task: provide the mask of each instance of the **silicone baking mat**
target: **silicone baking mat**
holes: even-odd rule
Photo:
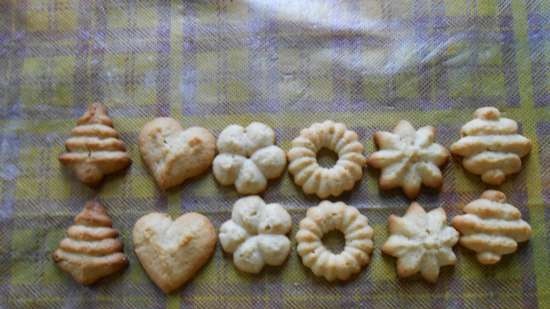
[[[462,308],[550,308],[550,171],[550,4],[549,0],[507,1],[490,0],[308,1],[255,0],[211,1],[80,1],[0,0],[0,308],[191,308],[299,307]],[[210,172],[168,192],[160,193],[143,166],[137,147],[137,134],[144,123],[158,116],[171,116],[186,126],[201,125],[218,134],[226,125],[262,121],[276,129],[277,143],[286,150],[301,128],[326,119],[339,120],[358,132],[369,153],[373,151],[372,134],[379,129],[389,130],[402,118],[417,126],[430,125],[437,127],[437,141],[447,147],[459,138],[459,129],[479,106],[494,105],[519,122],[522,133],[534,142],[521,172],[499,187],[520,210],[534,230],[532,239],[495,266],[481,266],[471,252],[456,245],[458,265],[444,268],[435,286],[419,280],[399,280],[395,273],[395,259],[381,254],[380,248],[387,237],[387,217],[393,213],[402,215],[410,203],[399,190],[381,193],[376,182],[378,173],[371,168],[353,191],[336,198],[361,209],[375,229],[375,250],[370,264],[355,279],[345,283],[329,283],[312,275],[301,263],[294,249],[284,266],[267,268],[257,276],[238,273],[219,245],[214,256],[193,281],[167,297],[147,278],[132,249],[131,229],[138,217],[155,210],[175,215],[195,210],[208,216],[218,228],[229,217],[232,205],[239,197],[233,188],[219,186]],[[50,256],[75,216],[89,199],[97,199],[106,206],[122,236],[131,266],[120,274],[91,287],[80,286],[53,264]],[[89,102],[105,103],[134,160],[127,172],[108,178],[98,190],[88,189],[57,162],[64,141]],[[455,159],[444,167],[444,185],[441,193],[424,189],[417,200],[428,210],[442,205],[450,218],[460,213],[459,207],[476,198],[487,188],[478,177],[465,172]],[[306,209],[320,202],[316,197],[305,196],[286,173],[280,180],[271,182],[263,198],[268,202],[281,202],[293,217],[292,240]]]

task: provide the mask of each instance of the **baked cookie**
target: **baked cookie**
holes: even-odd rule
[[[265,264],[275,266],[281,265],[286,259],[290,251],[290,241],[286,235],[291,230],[291,218],[287,211],[279,204],[266,204],[259,196],[252,196],[239,199],[233,207],[231,220],[225,222],[220,228],[219,238],[223,249],[228,253],[232,253],[235,266],[242,271],[250,273],[259,273]]]
[[[502,117],[498,109],[494,107],[483,107],[476,110],[474,114],[475,119],[465,124],[461,130],[461,139],[450,146],[451,153],[464,157],[462,161],[464,168],[470,172],[481,176],[482,181],[488,184],[495,185],[500,185],[505,181],[507,175],[519,172],[522,164],[521,159],[529,153],[531,148],[531,141],[518,133],[518,126],[515,120]]]
[[[359,272],[361,268],[369,263],[371,253],[373,249],[373,229],[369,226],[367,217],[362,215],[357,209],[340,202],[322,201],[318,206],[309,208],[305,217],[300,223],[300,228],[296,236],[298,244],[297,249],[304,265],[310,268],[316,276],[321,276],[330,282],[336,279],[347,280],[350,276]],[[345,246],[343,251],[337,254],[332,252],[324,246],[322,239],[325,234],[336,229],[345,235]]]
[[[193,127],[183,130],[178,121],[171,118],[157,118],[145,124],[139,135],[139,149],[143,160],[152,174],[161,189],[168,189],[184,182],[186,179],[197,176],[209,169],[215,154],[215,138],[207,129],[200,127]]]
[[[441,208],[434,209],[426,213],[424,209],[417,203],[413,202],[403,217],[392,215],[389,218],[389,230],[391,235],[382,247],[384,253],[398,258],[397,263],[397,272],[400,277],[407,277],[419,272],[428,282],[436,282],[438,278],[441,266],[452,265],[456,264],[456,257],[451,248],[458,242],[459,234],[455,229],[447,225],[447,219],[445,211]]]
[[[265,124],[257,122],[253,122],[245,128],[238,125],[231,125],[225,128],[220,134],[217,141],[217,148],[219,153],[214,160],[213,165],[214,176],[219,183],[223,185],[235,185],[236,190],[241,194],[256,194],[265,190],[267,185],[267,180],[278,178],[282,173],[286,165],[286,154],[282,149],[274,145],[275,139],[275,134],[273,130]]]
[[[372,153],[367,160],[367,165],[377,168],[382,170],[379,181],[380,188],[384,190],[401,187],[408,198],[413,199],[417,197],[420,191],[422,184],[432,188],[440,188],[444,182],[440,168],[449,158],[449,152],[442,146],[434,142],[435,134],[435,128],[431,126],[426,126],[417,130],[407,121],[401,120],[392,132],[379,131],[374,134],[374,141],[379,151]]]
[[[93,284],[102,278],[108,276],[121,270],[128,265],[128,260],[123,253],[123,244],[118,238],[118,231],[112,227],[112,222],[104,207],[97,202],[91,201],[86,204],[83,211],[78,214],[74,219],[75,224],[70,227],[67,232],[67,237],[62,240],[52,256],[55,263],[64,271],[70,274],[78,282],[85,285]]]
[[[366,159],[363,154],[364,147],[358,140],[358,136],[355,132],[348,130],[344,124],[328,120],[322,123],[314,123],[308,128],[302,130],[299,136],[292,141],[292,148],[288,151],[289,171],[294,177],[294,182],[301,187],[306,194],[315,194],[321,198],[340,195],[344,191],[351,190],[356,182],[362,177]],[[334,152],[339,156],[335,165],[329,168],[321,167],[316,159],[317,154],[323,147]]]
[[[521,219],[521,213],[517,208],[510,204],[506,203],[506,195],[500,191],[488,190],[482,194],[480,199],[474,201],[466,205],[463,210],[467,214],[454,217],[451,224],[462,234],[459,241],[461,245],[476,252],[478,261],[483,264],[494,264],[501,260],[502,255],[514,253],[517,249],[517,242],[527,241],[531,236],[532,231],[530,225]]]
[[[112,119],[108,115],[105,106],[99,103],[93,103],[88,108],[84,115],[77,121],[77,125],[71,132],[71,137],[65,141],[66,152],[59,156],[59,161],[64,165],[71,167],[80,181],[90,186],[95,186],[99,184],[105,175],[111,174],[124,169],[131,164],[131,160],[126,150],[124,142],[120,139],[117,131],[113,127]]]
[[[173,221],[169,215],[161,213],[150,213],[140,218],[135,224],[133,230],[133,236],[134,250],[141,264],[149,276],[160,289],[166,293],[170,293],[188,281],[202,268],[214,253],[217,238],[214,227],[207,217],[197,213],[187,213]]]

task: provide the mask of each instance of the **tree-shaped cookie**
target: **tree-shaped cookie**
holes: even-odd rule
[[[527,241],[530,237],[532,232],[529,224],[521,219],[521,213],[517,208],[510,204],[506,203],[506,195],[500,191],[488,190],[482,194],[480,199],[474,201],[466,205],[463,210],[467,214],[454,217],[451,224],[462,234],[459,241],[461,245],[476,252],[478,261],[483,264],[494,264],[501,260],[502,255],[514,253],[517,249],[517,242]]]
[[[427,213],[418,203],[413,202],[403,217],[392,215],[389,218],[389,228],[391,235],[383,246],[382,250],[384,253],[398,258],[397,265],[397,272],[400,277],[407,277],[419,272],[427,280],[434,283],[438,278],[441,266],[452,265],[456,264],[456,257],[451,248],[458,242],[459,233],[452,227],[447,225],[447,219],[445,211],[441,208],[433,209]]]
[[[434,188],[440,188],[443,182],[442,174],[439,168],[447,161],[449,154],[446,148],[434,142],[435,136],[435,128],[430,126],[421,127],[417,130],[407,121],[401,120],[397,125],[392,132],[379,131],[374,134],[374,141],[379,150],[371,154],[367,160],[367,165],[377,168],[382,169],[379,181],[379,184],[382,189],[390,189],[398,187],[402,187],[408,198],[415,199],[419,193],[422,184]]]
[[[84,183],[91,186],[95,186],[100,183],[104,176],[108,174],[114,173],[127,167],[131,162],[124,143],[119,137],[118,133],[113,127],[112,119],[108,115],[105,106],[99,103],[94,103],[89,106],[85,114],[77,121],[77,125],[71,132],[71,136],[65,143],[67,151],[59,156],[59,162],[72,168],[80,180]]]
[[[470,172],[480,176],[483,182],[493,185],[501,185],[505,180],[507,175],[519,172],[522,164],[521,159],[530,152],[531,146],[530,140],[517,133],[518,129],[518,125],[514,120],[502,117],[498,109],[494,107],[483,107],[476,110],[474,114],[475,119],[465,124],[461,130],[461,139],[450,146],[451,153],[464,157],[462,161],[464,168]]]
[[[85,285],[92,284],[102,278],[119,271],[127,266],[128,262],[126,257],[123,253],[123,244],[118,238],[118,231],[112,227],[112,221],[108,215],[104,207],[97,202],[91,201],[86,204],[84,210],[75,217],[74,223],[67,231],[67,237],[60,242],[59,247],[53,254],[53,260],[61,269],[72,275],[75,280]]]

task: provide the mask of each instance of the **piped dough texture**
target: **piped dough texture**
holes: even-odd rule
[[[86,204],[83,211],[78,214],[75,218],[74,223],[67,231],[67,237],[62,240],[52,256],[54,261],[61,269],[70,274],[78,282],[85,285],[90,285],[105,277],[115,273],[125,268],[128,264],[128,260],[123,251],[123,244],[118,237],[119,235],[118,231],[112,227],[112,221],[108,215],[104,207],[97,202],[91,201]]]
[[[275,139],[275,132],[265,124],[257,122],[253,122],[245,128],[238,125],[231,125],[225,128],[220,134],[217,141],[217,148],[219,153],[214,160],[213,165],[213,172],[216,179],[221,185],[234,185],[237,191],[241,194],[256,194],[266,190],[268,180],[278,178],[283,172],[287,162],[285,152],[279,147],[274,145]]]
[[[356,182],[362,177],[366,159],[363,154],[364,146],[358,141],[359,137],[355,132],[348,130],[344,124],[328,120],[321,123],[314,123],[308,128],[302,130],[299,136],[292,141],[292,148],[288,151],[289,167],[289,172],[293,175],[294,181],[306,194],[315,194],[322,199],[330,196],[338,196],[345,191],[351,190]],[[320,166],[316,156],[323,147],[335,152],[339,156],[335,165],[329,168]]]
[[[518,133],[518,126],[516,121],[502,117],[500,111],[494,107],[483,107],[476,110],[474,114],[475,119],[465,124],[461,130],[461,139],[451,145],[450,149],[452,153],[463,157],[462,162],[465,169],[474,174],[480,175],[483,182],[493,185],[501,185],[506,179],[507,175],[518,173],[521,169],[522,164],[521,158],[527,155],[531,149],[531,141]]]
[[[180,126],[179,122],[171,118],[157,118],[145,124],[139,135],[139,149],[144,162],[161,189],[167,189],[183,183],[187,179],[197,176],[207,171],[211,164],[215,154],[215,138],[207,129],[200,127],[191,127],[185,130]]]
[[[235,265],[239,270],[250,273],[259,273],[265,265],[277,266],[282,264],[287,258],[290,251],[290,241],[286,235],[291,231],[291,218],[287,211],[278,203],[266,204],[259,196],[252,196],[239,199],[233,207],[231,220],[225,222],[220,228],[219,238],[223,249],[227,252],[233,254],[233,260]]]
[[[392,215],[389,218],[389,230],[391,235],[382,247],[382,251],[386,254],[393,256],[397,258],[397,272],[400,277],[407,277],[420,272],[424,279],[430,282],[436,282],[440,271],[440,267],[448,265],[455,265],[456,261],[456,256],[451,248],[457,243],[459,236],[458,232],[452,227],[447,225],[447,219],[445,211],[441,208],[437,208],[426,213],[424,209],[417,203],[413,202],[403,217]]]
[[[341,202],[322,201],[318,206],[309,208],[305,217],[300,223],[300,228],[296,235],[296,239],[298,243],[297,249],[304,265],[310,268],[315,275],[324,277],[327,281],[342,280],[347,280],[354,274],[358,273],[370,260],[370,254],[373,249],[373,229],[369,226],[367,217],[361,214],[355,207],[349,206]],[[323,235],[334,230],[340,231],[344,236],[346,245],[341,253],[334,253],[325,247],[322,241]]]
[[[117,172],[126,168],[131,164],[131,160],[126,150],[126,146],[120,138],[118,133],[113,127],[113,123],[107,112],[106,107],[100,103],[93,103],[88,108],[84,115],[77,121],[77,125],[71,132],[71,137],[66,140],[65,145],[67,151],[59,156],[59,160],[62,164],[72,168],[79,180],[92,187],[98,185],[106,175]]]
[[[503,255],[514,253],[517,249],[517,243],[526,241],[530,238],[532,233],[531,226],[525,221],[521,219],[521,213],[517,208],[510,204],[506,203],[506,195],[500,191],[488,190],[482,194],[480,199],[475,200],[463,207],[464,215],[453,217],[452,224],[461,234],[459,242],[463,246],[476,252],[478,261],[483,264],[494,264],[500,261]]]
[[[440,188],[443,183],[443,177],[440,168],[449,158],[449,153],[446,148],[434,142],[435,138],[435,128],[431,126],[426,126],[417,130],[407,121],[401,120],[392,132],[379,131],[374,134],[374,141],[379,150],[371,154],[367,160],[367,165],[382,170],[379,181],[380,188],[385,190],[398,187],[402,187],[407,197],[413,199],[417,197],[420,191],[422,184],[432,188]]]

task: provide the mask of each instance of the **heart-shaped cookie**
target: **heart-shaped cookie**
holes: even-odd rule
[[[217,239],[215,229],[209,219],[199,213],[187,213],[173,221],[169,215],[161,213],[150,213],[140,218],[134,226],[133,233],[134,250],[141,264],[149,276],[162,291],[169,293],[176,289],[192,278],[209,259],[214,252]]]
[[[207,129],[200,127],[192,127],[184,130],[177,121],[171,118],[156,118],[145,125],[141,131],[139,138],[139,147],[142,158],[158,184],[160,188],[165,189],[178,185],[187,179],[198,175],[206,171],[212,163],[215,153],[215,138]]]

